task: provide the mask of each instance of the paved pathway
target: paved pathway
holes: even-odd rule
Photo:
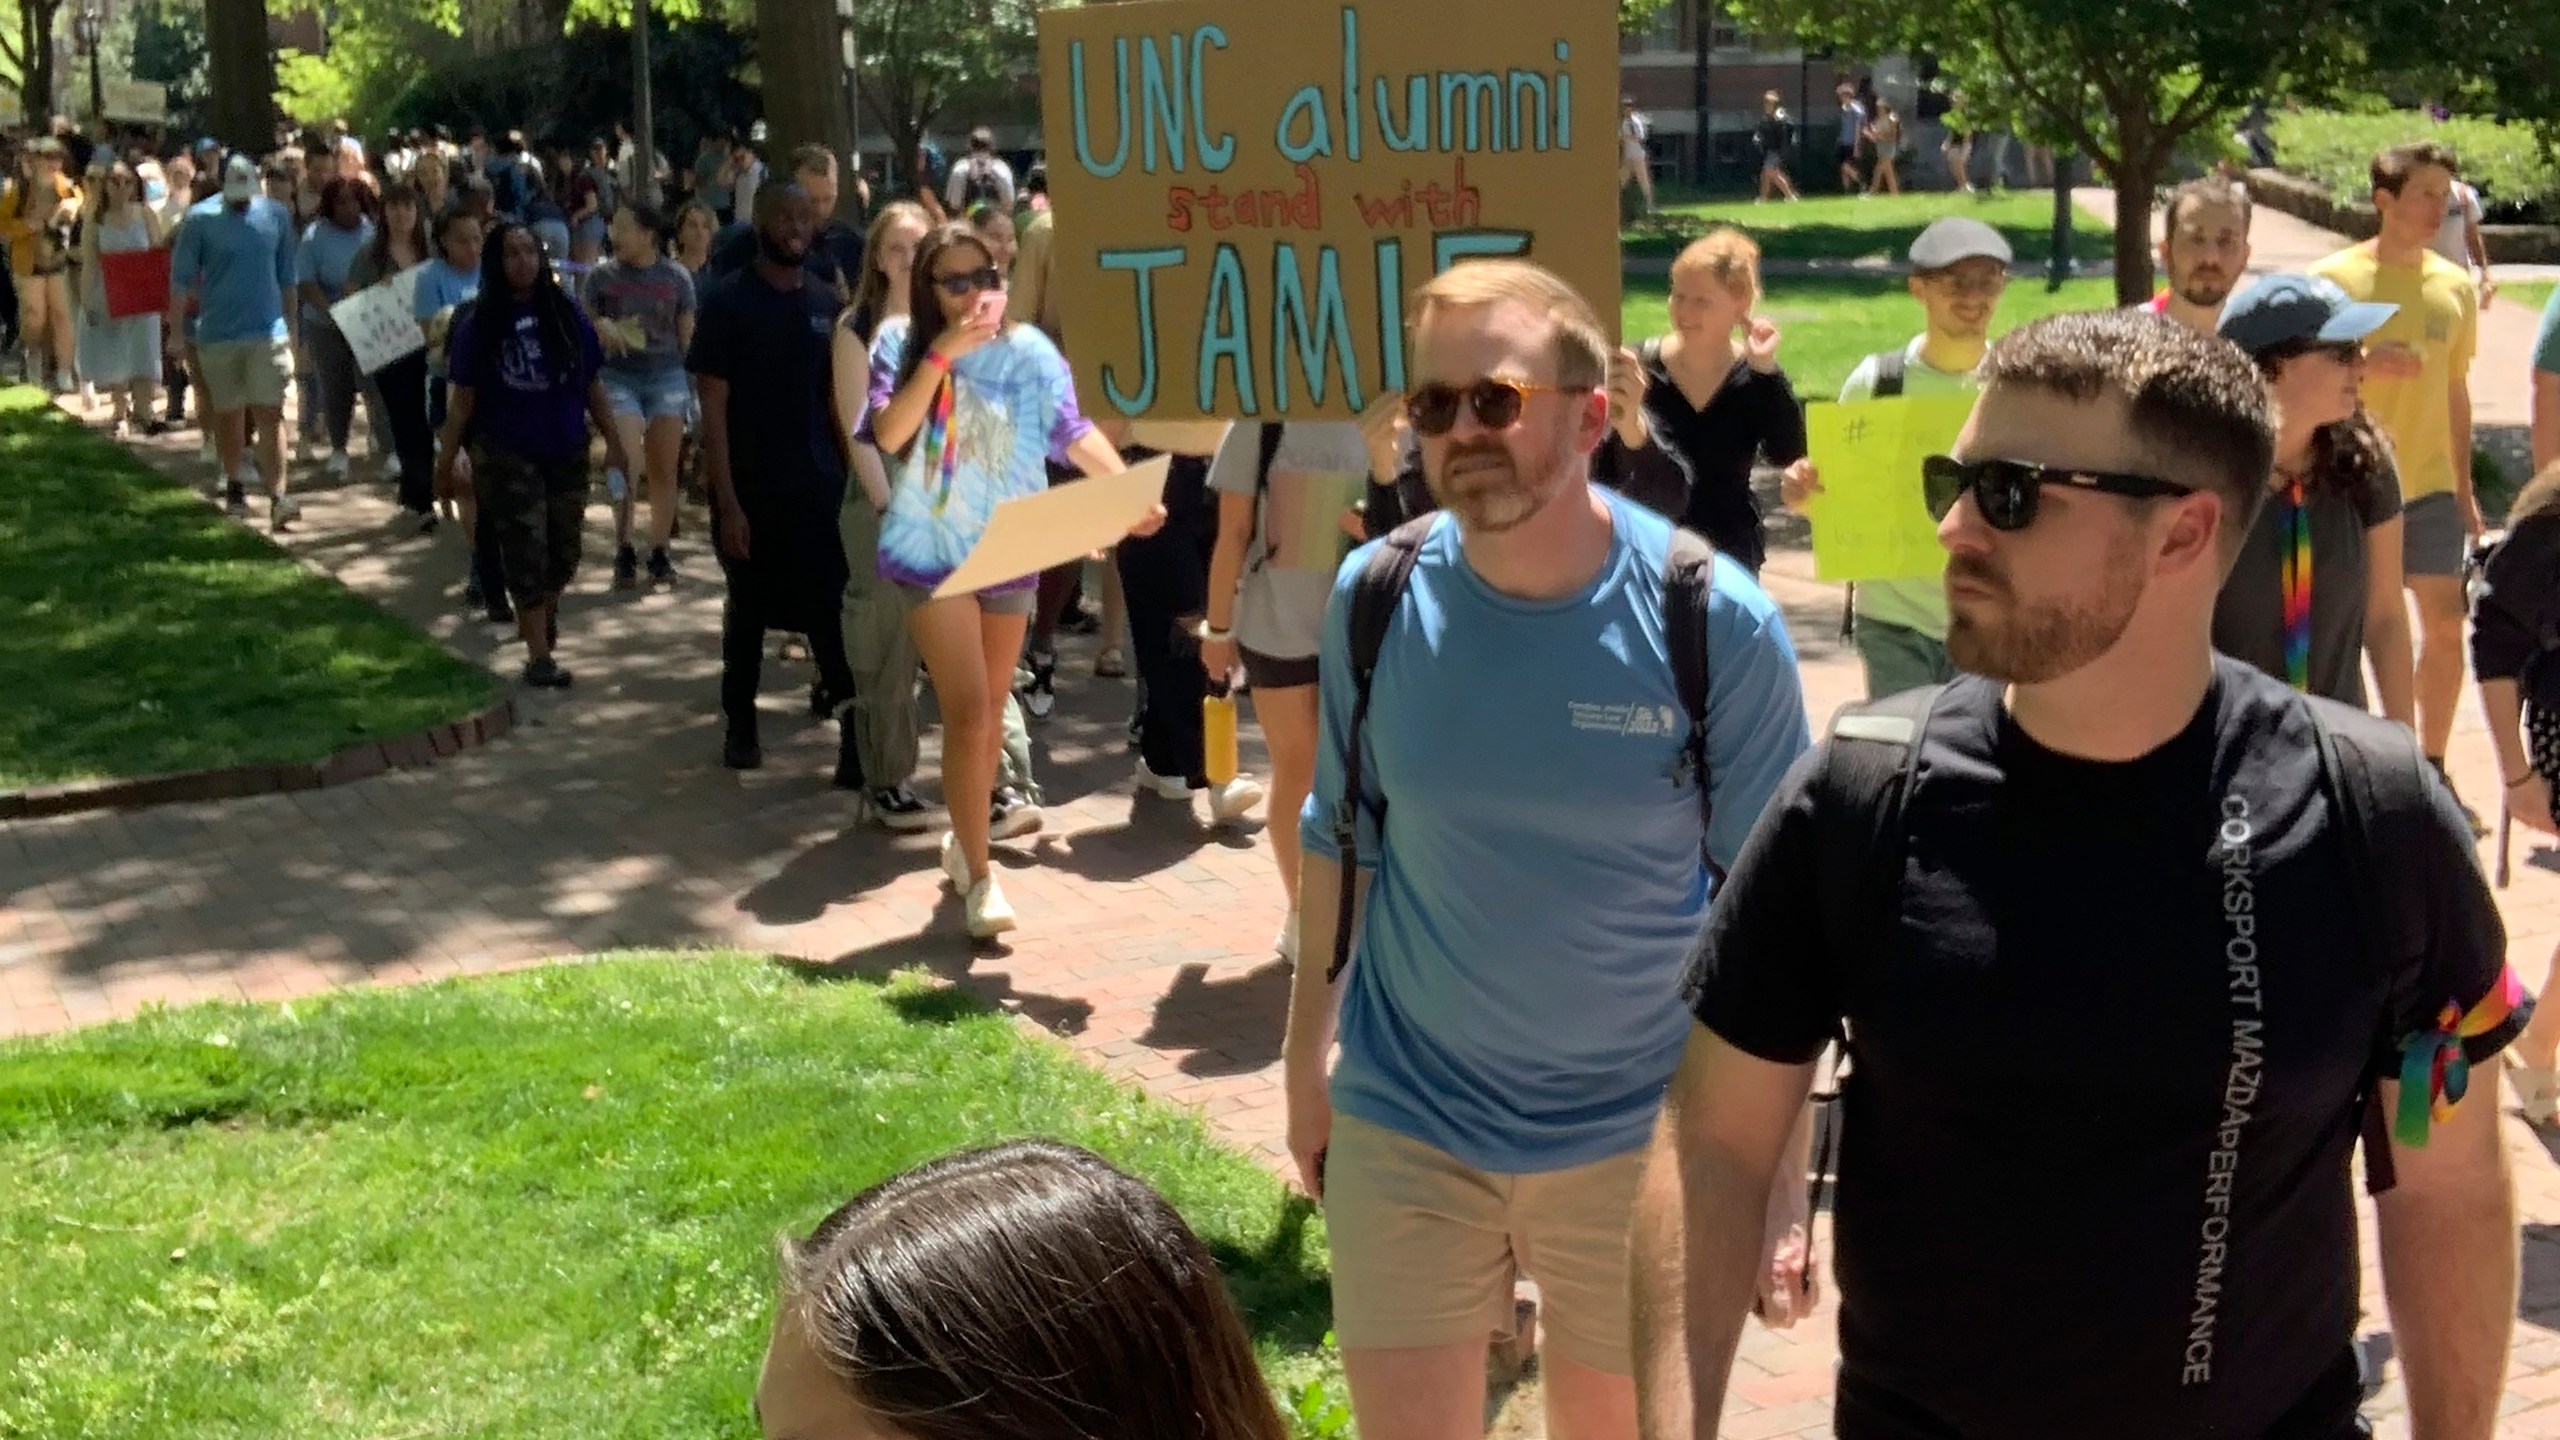
[[[876,974],[918,964],[996,1000],[1116,1075],[1204,1112],[1225,1136],[1283,1169],[1277,1062],[1287,976],[1268,951],[1282,908],[1259,835],[1213,833],[1175,805],[1132,796],[1123,730],[1128,684],[1078,679],[1041,735],[1041,773],[1054,801],[1047,835],[1006,853],[1006,885],[1025,922],[1010,946],[972,948],[934,869],[931,838],[898,839],[856,826],[850,800],[827,789],[833,735],[797,712],[806,669],[769,666],[766,770],[741,777],[717,766],[717,574],[697,542],[679,545],[692,582],[667,595],[615,596],[591,564],[566,607],[562,653],[581,678],[567,697],[525,696],[523,726],[491,748],[435,767],[297,795],[0,825],[0,1035],[53,1030],[199,999],[281,999],[346,986],[484,973],[615,946],[739,945]],[[392,542],[382,488],[356,483],[307,491],[308,519],[286,548],[476,660],[512,675],[515,647],[455,605],[463,552],[455,535]],[[2525,1206],[2526,1287],[2502,1436],[2560,1436],[2560,1165],[2519,1121],[2507,1127]],[[1834,1344],[1829,1306],[1800,1332],[1746,1338],[1726,1434],[1736,1440],[1827,1437]],[[1817,717],[1857,695],[1861,677],[1836,641],[1839,601],[1798,550],[1775,557],[1768,584],[1788,612]],[[2538,851],[2502,896],[2515,964],[2539,983],[2560,933],[2560,856]],[[2475,716],[2458,735],[2454,767],[2468,794],[2495,794],[2492,762]],[[2385,1436],[2406,1434],[2393,1389],[2375,1403]],[[192,452],[164,446],[158,458],[194,475]],[[588,553],[606,555],[600,505]],[[1069,646],[1076,673],[1090,648]]]

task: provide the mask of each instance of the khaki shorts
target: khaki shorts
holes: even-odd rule
[[[196,346],[196,382],[203,395],[205,410],[219,415],[251,408],[281,409],[287,380],[293,369],[292,347],[286,339],[257,339],[200,344]]]
[[[1628,1235],[1643,1149],[1577,1168],[1544,1174],[1510,1175],[1480,1171],[1427,1144],[1337,1112],[1325,1166],[1324,1205],[1333,1260],[1334,1327],[1343,1348],[1400,1349],[1480,1342],[1512,1330],[1514,1279],[1524,1273],[1540,1287],[1542,1329],[1560,1355],[1607,1374],[1632,1374]]]

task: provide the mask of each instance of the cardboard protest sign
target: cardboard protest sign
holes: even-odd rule
[[[1616,7],[1605,0],[1139,0],[1045,11],[1039,18],[1045,132],[1055,216],[1051,279],[1086,412],[1179,419],[1355,418],[1377,395],[1405,388],[1407,300],[1435,272],[1469,256],[1524,255],[1572,281],[1614,332],[1619,309]]]
[[[968,594],[1045,571],[1119,542],[1162,499],[1171,463],[1163,456],[1132,466],[1122,474],[1088,479],[997,504],[984,533],[958,568],[935,589],[935,599]]]
[[[412,268],[387,285],[368,286],[331,306],[329,313],[355,355],[359,370],[368,375],[426,347],[426,336],[413,315],[411,298],[417,282]]]
[[[1809,453],[1819,470],[1822,490],[1809,505],[1817,579],[1827,582],[1924,578],[1942,573],[1946,555],[1936,539],[1937,523],[1928,512],[1920,475],[1924,459],[1950,450],[1975,404],[1971,394],[1897,398],[1810,406],[1806,411]]]

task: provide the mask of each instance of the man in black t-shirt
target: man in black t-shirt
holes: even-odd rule
[[[2358,1433],[2358,1257],[2349,1168],[2369,1081],[2393,1114],[2402,1066],[2437,1095],[2412,1095],[2388,1145],[2398,1184],[2379,1198],[2381,1262],[2416,1435],[2486,1440],[2494,1422],[2517,1295],[2516,1215],[2497,1124],[2495,1061],[2531,1009],[2504,968],[2502,931],[2453,799],[2406,745],[2410,807],[2366,813],[2364,831],[2399,837],[2380,880],[2414,887],[2391,927],[2364,924],[2344,827],[2323,778],[2318,727],[2379,726],[2210,652],[2215,593],[2262,496],[2272,448],[2264,389],[2238,350],[2135,311],[2047,319],[1994,346],[1956,459],[1929,463],[1929,496],[1949,558],[1950,652],[1963,672],[1921,721],[1898,809],[1851,785],[1842,747],[1876,744],[1871,716],[1795,768],[1719,891],[1683,988],[1699,1024],[1672,1088],[1634,1224],[1637,1365],[1647,1440],[1712,1435],[1760,1260],[1765,1198],[1819,1053],[1844,1031],[1850,1053],[1836,1211],[1842,1360],[1834,1421],[1840,1440],[2343,1440]],[[2470,1100],[2447,1108],[2441,1092],[2467,1059]]]
[[[840,197],[838,165],[833,152],[823,145],[807,144],[792,152],[790,180],[808,194],[815,208],[818,221],[802,262],[806,271],[838,292],[842,303],[849,303],[862,274],[863,234],[834,215]],[[714,279],[745,270],[754,262],[758,250],[757,227],[746,221],[724,229],[717,238],[707,268]]]
[[[1791,201],[1801,199],[1788,172],[1788,160],[1794,144],[1794,128],[1777,91],[1772,90],[1763,95],[1763,113],[1754,130],[1754,141],[1760,155],[1759,201],[1767,201],[1774,192]]]
[[[733,769],[755,769],[762,761],[756,707],[766,630],[779,629],[806,634],[830,711],[842,722],[836,786],[859,790],[862,778],[848,715],[855,690],[841,635],[842,598],[848,576],[836,525],[848,475],[833,416],[833,326],[842,305],[834,289],[803,268],[818,212],[805,188],[788,183],[764,187],[756,199],[758,253],[750,268],[710,284],[699,299],[695,335],[687,358],[701,401],[704,467],[713,498],[715,540],[729,587],[723,621],[721,703],[727,726],[723,761]]]

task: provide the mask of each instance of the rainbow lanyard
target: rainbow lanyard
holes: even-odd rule
[[[2427,1143],[2432,1124],[2445,1122],[2467,1092],[2469,1063],[2462,1042],[2501,1027],[2524,1001],[2522,987],[2512,971],[2505,971],[2490,992],[2466,1015],[2450,1002],[2441,1008],[2433,1029],[2415,1033],[2403,1041],[2394,1137],[2402,1146],[2421,1147]]]
[[[926,431],[924,456],[928,472],[938,472],[939,487],[932,504],[932,513],[938,517],[943,513],[950,499],[956,474],[957,448],[949,433],[955,402],[955,377],[946,372],[937,388]]]
[[[2285,633],[2285,651],[2288,680],[2295,689],[2306,691],[2310,688],[2309,661],[2311,643],[2313,558],[2310,528],[2303,482],[2298,478],[2292,481],[2287,493],[2289,534],[2282,559],[2282,592]]]

